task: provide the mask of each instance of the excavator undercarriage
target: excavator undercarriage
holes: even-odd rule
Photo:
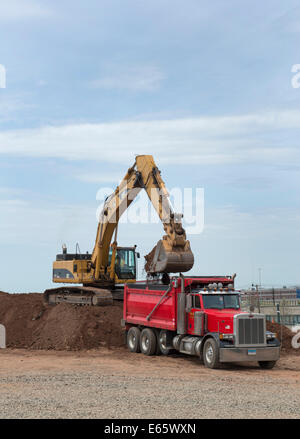
[[[54,305],[60,303],[67,303],[84,305],[95,306],[99,306],[112,305],[114,300],[116,300],[113,295],[112,291],[108,289],[104,289],[93,287],[87,287],[81,286],[73,287],[66,286],[47,290],[44,293],[44,299],[47,304]]]

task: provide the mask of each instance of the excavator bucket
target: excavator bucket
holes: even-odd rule
[[[168,273],[187,272],[193,267],[194,263],[194,258],[193,254],[191,250],[189,241],[186,241],[184,246],[171,246],[166,239],[161,239],[148,255],[145,256],[146,261],[145,268],[146,272],[151,274],[156,273]]]

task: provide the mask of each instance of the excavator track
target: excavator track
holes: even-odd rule
[[[105,306],[112,305],[114,300],[112,291],[107,289],[103,289],[91,287],[71,287],[65,286],[59,288],[49,289],[44,292],[43,297],[45,303],[49,305],[55,305],[61,303],[65,303],[81,305],[96,306]]]

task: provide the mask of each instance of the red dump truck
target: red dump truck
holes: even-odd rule
[[[141,352],[146,355],[163,354],[167,355],[176,351],[186,354],[198,356],[208,368],[218,368],[221,363],[232,362],[258,362],[260,367],[270,369],[274,366],[280,355],[280,344],[275,334],[266,330],[266,320],[264,315],[251,312],[243,312],[240,307],[240,293],[234,289],[234,276],[185,277],[180,276],[171,278],[169,285],[157,281],[139,282],[124,285],[124,303],[122,325],[126,330],[127,346],[131,352]]]

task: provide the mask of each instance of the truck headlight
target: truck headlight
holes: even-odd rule
[[[226,334],[220,333],[219,336],[220,339],[223,340],[233,340],[234,336],[233,334]]]
[[[267,332],[266,335],[267,339],[271,340],[272,339],[276,338],[277,334],[275,333]]]

